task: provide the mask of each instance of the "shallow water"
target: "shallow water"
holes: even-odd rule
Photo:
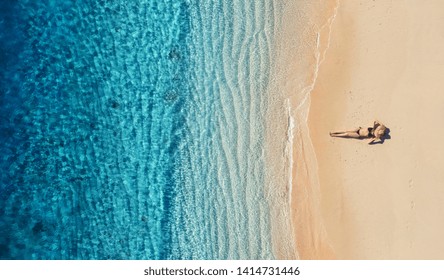
[[[274,258],[271,241],[269,206],[264,194],[264,147],[265,115],[267,108],[267,88],[274,21],[272,1],[234,1],[229,4],[221,0],[195,1],[166,0],[160,1],[23,1],[0,3],[0,64],[2,69],[0,84],[0,259],[243,259]]]

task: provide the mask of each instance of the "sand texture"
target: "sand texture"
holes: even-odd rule
[[[308,124],[317,160],[320,194],[311,207],[316,210],[311,212],[325,229],[319,236],[324,236],[334,252],[335,257],[341,259],[444,259],[444,131],[441,124],[444,119],[444,2],[439,0],[424,1],[404,0],[391,1],[371,0],[360,1],[342,0],[332,27],[329,46],[312,92]],[[369,145],[363,140],[331,138],[328,132],[372,125],[376,118],[390,128],[390,137],[383,144]],[[301,254],[301,258],[328,258],[321,254],[312,251],[310,254]],[[307,240],[302,239],[303,235],[298,236],[298,244],[309,244],[316,235],[312,232]],[[321,246],[304,249],[323,250]],[[299,188],[298,192],[301,196],[305,191]]]

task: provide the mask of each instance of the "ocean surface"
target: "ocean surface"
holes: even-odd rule
[[[273,1],[175,0],[39,0],[0,1],[0,259],[273,259],[270,207],[264,189],[266,169],[265,150],[265,120],[269,97],[267,92],[275,23]]]

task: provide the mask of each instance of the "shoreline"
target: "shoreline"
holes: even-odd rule
[[[442,185],[444,177],[439,168],[444,165],[444,133],[436,130],[443,116],[444,97],[441,93],[444,88],[439,73],[444,72],[444,53],[440,48],[444,43],[444,39],[439,28],[444,22],[439,12],[444,8],[444,3],[437,1],[421,3],[411,1],[385,2],[368,0],[357,2],[342,2],[332,29],[331,44],[312,93],[308,123],[319,168],[320,198],[319,209],[328,239],[338,259],[444,259],[444,245],[440,239],[444,232],[444,223],[438,218],[444,215],[444,189]],[[367,145],[366,141],[350,139],[330,138],[328,132],[338,130],[350,129],[371,124],[377,118],[390,129],[390,137],[383,144]]]
[[[310,94],[315,84],[320,64],[324,58],[329,40],[330,27],[335,14],[338,1],[330,1],[329,5],[318,3],[308,2],[303,4],[292,1],[288,1],[280,4],[278,10],[283,12],[279,16],[281,25],[275,30],[276,37],[274,47],[274,60],[272,66],[272,78],[269,88],[270,94],[268,119],[267,143],[266,156],[272,176],[267,181],[266,192],[270,206],[270,215],[277,218],[272,224],[273,248],[278,259],[314,259],[335,258],[326,236],[319,205],[319,186],[317,174],[317,162],[309,134],[307,121],[310,99]]]
[[[340,4],[339,1],[331,1],[332,4],[322,13],[323,23],[316,32],[316,37],[317,43],[315,55],[316,59],[313,68],[312,80],[308,86],[304,91],[305,98],[303,104],[298,104],[298,98],[293,98],[294,110],[293,115],[299,128],[295,137],[293,156],[296,160],[293,165],[292,176],[294,178],[293,187],[295,191],[292,195],[291,211],[292,211],[292,221],[295,238],[297,241],[296,246],[301,259],[335,259],[336,255],[330,243],[324,224],[324,219],[320,211],[321,193],[318,170],[318,162],[309,129],[308,122],[308,118],[311,107],[311,96],[316,84],[319,73],[330,45],[331,29],[337,14],[338,9]]]

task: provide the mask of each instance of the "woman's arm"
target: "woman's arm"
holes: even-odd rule
[[[378,137],[373,137],[368,143],[368,144],[372,144],[378,142],[384,143],[383,142],[382,138]]]
[[[373,128],[376,128],[382,124],[377,120],[376,121],[375,119]]]

